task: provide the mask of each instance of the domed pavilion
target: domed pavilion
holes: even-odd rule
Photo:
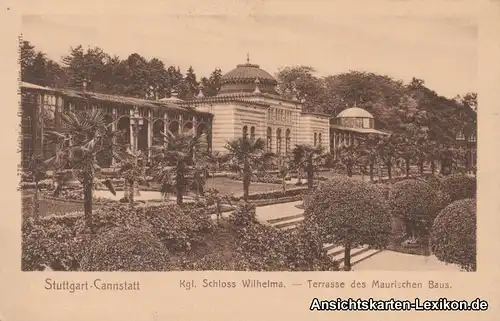
[[[360,136],[371,134],[382,135],[387,135],[389,134],[375,129],[375,120],[372,114],[364,109],[355,106],[343,110],[335,118],[331,120],[330,129],[330,145],[335,158],[337,155],[338,149],[344,145],[349,145],[354,143],[358,140]]]

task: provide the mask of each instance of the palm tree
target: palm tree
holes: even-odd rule
[[[260,173],[265,172],[266,168],[274,158],[274,154],[264,150],[266,146],[264,140],[260,138],[255,139],[244,136],[228,142],[225,147],[228,151],[230,166],[242,174],[243,180],[243,196],[245,201],[248,201],[250,184],[252,176],[256,173]]]
[[[68,112],[61,114],[61,130],[57,131],[51,131],[47,133],[47,138],[57,145],[57,150],[56,155],[46,160],[47,165],[53,165],[58,169],[70,169],[76,174],[83,186],[84,200],[84,214],[87,227],[93,232],[92,211],[92,202],[96,171],[100,169],[96,161],[97,156],[103,153],[109,152],[110,148],[105,143],[111,141],[113,135],[105,121],[103,113],[99,110],[86,110],[78,113]],[[109,181],[104,181],[104,185],[115,195],[114,189]]]
[[[308,189],[312,189],[314,184],[314,174],[316,171],[317,167],[324,163],[324,159],[328,155],[324,153],[324,149],[322,146],[318,146],[314,147],[309,145],[302,144],[296,145],[292,151],[292,160],[291,162],[293,167],[304,171],[307,175],[307,179]]]
[[[204,185],[203,172],[207,169],[201,164],[204,160],[204,156],[207,150],[207,142],[205,134],[195,135],[191,132],[187,133],[173,133],[167,130],[167,133],[162,133],[164,141],[163,145],[153,147],[153,154],[157,162],[156,166],[153,170],[155,179],[162,184],[162,195],[173,189],[175,190],[177,205],[182,206],[184,193],[194,185],[198,189]]]

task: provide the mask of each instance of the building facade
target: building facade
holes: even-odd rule
[[[142,125],[139,127],[136,144],[138,149],[149,155],[153,144],[161,144],[161,133],[166,131],[181,132],[206,133],[210,149],[214,151],[225,152],[226,142],[245,135],[265,140],[267,151],[283,156],[288,155],[296,144],[322,145],[326,150],[330,150],[330,116],[323,114],[305,112],[295,92],[288,92],[281,95],[276,92],[277,80],[257,65],[248,62],[239,66],[222,76],[220,92],[215,97],[205,97],[200,93],[196,98],[189,100],[182,100],[174,96],[166,99],[151,100],[96,93],[85,90],[61,89],[49,88],[27,83],[21,83],[22,159],[24,166],[35,151],[43,153],[46,158],[54,154],[56,146],[52,146],[44,137],[44,133],[49,130],[58,130],[61,126],[61,113],[68,111],[75,111],[98,108],[104,112],[106,122],[111,124],[112,130],[125,132],[125,145],[134,142],[133,131],[133,120],[140,116]],[[101,167],[110,167],[114,163],[111,156],[98,158]]]
[[[348,146],[357,142],[361,136],[372,134],[386,136],[391,134],[375,129],[375,118],[367,111],[357,107],[346,108],[335,117],[330,120],[330,140],[331,152],[334,159],[338,159],[339,149],[343,146]]]
[[[305,112],[303,108],[303,102],[297,98],[296,92],[287,92],[281,95],[276,92],[277,80],[257,65],[248,63],[235,66],[237,67],[222,76],[220,92],[215,97],[204,97],[200,94],[196,99],[180,103],[180,105],[188,105],[193,107],[198,111],[213,114],[212,133],[212,150],[224,153],[227,141],[244,135],[265,140],[267,151],[272,152],[280,156],[287,156],[296,144],[322,145],[329,151],[329,122],[330,116],[325,114]]]

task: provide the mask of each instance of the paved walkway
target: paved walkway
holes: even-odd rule
[[[434,256],[427,256],[413,255],[390,251],[383,251],[378,254],[370,258],[355,265],[352,270],[359,271],[452,271],[459,272],[460,268],[455,265],[449,265],[440,261]]]

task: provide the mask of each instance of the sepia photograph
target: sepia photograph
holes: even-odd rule
[[[21,271],[123,272],[132,271],[403,271],[476,272],[477,91],[478,25],[472,17],[408,12],[359,15],[352,13],[330,15],[175,15],[171,14],[115,16],[94,14],[50,14],[22,15],[19,42],[19,185],[22,214]]]

